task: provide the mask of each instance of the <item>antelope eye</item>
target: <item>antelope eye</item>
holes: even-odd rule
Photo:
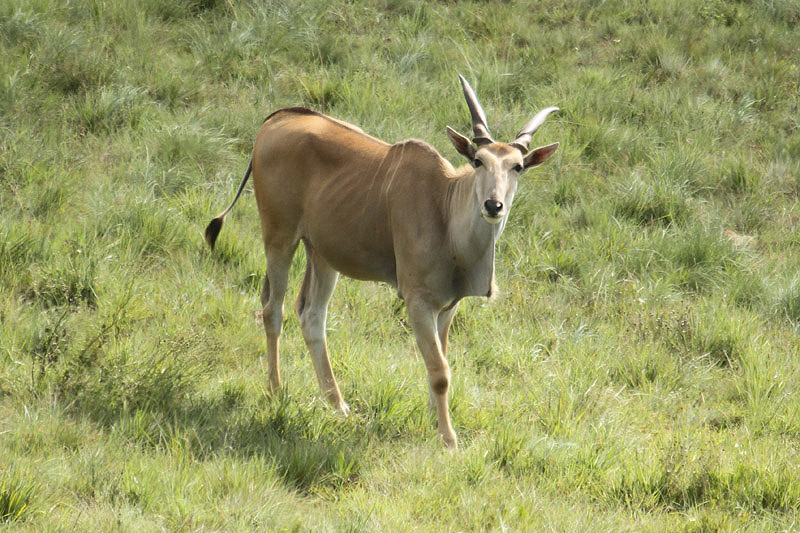
[[[514,166],[513,169],[515,172],[520,173],[524,170],[523,169],[522,165],[518,164]]]
[[[477,168],[483,165],[482,161],[481,160],[476,158],[471,161],[471,165],[475,168]]]

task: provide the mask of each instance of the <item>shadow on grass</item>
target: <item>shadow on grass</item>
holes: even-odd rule
[[[138,445],[163,453],[187,457],[198,461],[211,460],[222,455],[264,458],[278,474],[286,485],[302,493],[331,497],[338,491],[357,481],[360,473],[363,440],[347,422],[323,407],[313,404],[305,406],[299,404],[282,391],[271,398],[264,395],[246,404],[244,395],[231,396],[230,391],[211,397],[197,397],[193,393],[175,388],[170,396],[143,387],[138,395],[129,397],[127,405],[109,409],[97,403],[65,399],[73,404],[71,410],[87,415],[110,432]]]
[[[356,426],[315,402],[305,405],[281,391],[271,397],[260,391],[247,391],[241,386],[225,384],[208,392],[198,392],[213,371],[212,365],[196,355],[204,339],[173,339],[152,343],[138,338],[112,317],[107,319],[95,334],[83,338],[73,335],[44,355],[31,393],[54,391],[64,411],[72,416],[90,420],[114,438],[182,459],[202,461],[225,455],[263,458],[288,486],[304,493],[328,496],[358,480],[365,433],[354,430]],[[57,330],[69,327],[59,321],[53,328]]]

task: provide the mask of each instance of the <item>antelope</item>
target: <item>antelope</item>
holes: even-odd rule
[[[492,297],[496,290],[494,266],[496,241],[502,233],[517,189],[518,178],[523,172],[546,161],[559,146],[559,142],[528,151],[532,136],[556,107],[549,107],[536,114],[509,144],[492,140],[484,111],[468,82],[459,75],[474,127],[471,141],[448,126],[446,132],[455,149],[470,162],[456,169],[426,142],[412,139],[389,145],[354,126],[303,107],[282,108],[268,116],[258,131],[250,162],[231,205],[208,224],[205,235],[212,252],[225,217],[232,209],[252,174],[267,262],[261,300],[267,343],[269,391],[281,388],[279,341],[283,319],[283,304],[292,257],[301,241],[306,249],[305,276],[294,306],[322,393],[335,409],[346,415],[350,409],[343,398],[331,367],[326,339],[327,308],[340,273],[351,278],[389,283],[405,302],[409,321],[427,370],[431,410],[435,410],[439,434],[447,447],[457,449],[457,438],[450,420],[447,394],[452,374],[446,357],[448,333],[459,302],[466,296]]]

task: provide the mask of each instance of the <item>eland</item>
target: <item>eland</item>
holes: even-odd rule
[[[306,251],[305,274],[295,307],[322,393],[336,409],[347,415],[348,409],[332,371],[326,341],[327,308],[340,273],[356,279],[384,282],[394,287],[406,305],[410,323],[427,370],[431,409],[436,411],[439,434],[447,447],[457,448],[457,438],[451,423],[447,397],[451,376],[446,356],[448,333],[458,304],[466,296],[491,297],[495,290],[495,245],[506,224],[521,173],[546,161],[560,145],[556,143],[529,150],[532,136],[556,107],[548,107],[534,116],[510,143],[496,142],[491,137],[484,112],[467,80],[459,76],[473,123],[472,141],[448,127],[447,133],[456,150],[470,162],[457,169],[428,144],[417,139],[388,144],[347,123],[299,106],[273,112],[259,128],[249,166],[230,206],[209,223],[205,234],[212,251],[226,215],[231,211],[252,174],[267,264],[261,299],[267,342],[269,390],[274,392],[281,386],[279,342],[283,319],[283,305],[292,258],[301,241]]]

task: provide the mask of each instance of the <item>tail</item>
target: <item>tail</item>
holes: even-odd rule
[[[225,216],[230,212],[239,198],[252,171],[253,160],[251,159],[248,168],[240,184],[234,199],[227,209],[210,221],[205,230],[205,238],[213,253],[216,240],[222,228]]]

